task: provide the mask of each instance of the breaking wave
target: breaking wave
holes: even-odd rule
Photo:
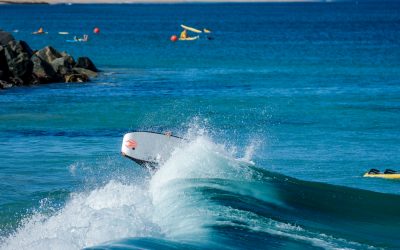
[[[145,178],[127,181],[113,177],[103,184],[86,191],[72,193],[64,205],[52,213],[45,213],[40,210],[23,220],[15,232],[0,240],[0,249],[72,249],[161,248],[165,249],[214,248],[284,248],[308,249],[312,247],[330,249],[399,248],[400,244],[398,233],[400,226],[400,200],[399,196],[330,185],[303,181],[267,171],[251,161],[256,143],[250,144],[243,153],[244,157],[237,157],[229,147],[218,144],[205,135],[195,136],[183,148],[177,148],[169,159],[155,172],[143,170]]]

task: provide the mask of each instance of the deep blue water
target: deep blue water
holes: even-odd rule
[[[357,2],[336,3],[203,4],[71,5],[0,5],[0,28],[11,31],[17,39],[26,40],[34,50],[49,45],[77,56],[88,55],[103,72],[88,84],[53,84],[0,90],[0,249],[77,249],[87,247],[116,248],[275,248],[279,249],[340,248],[363,249],[367,247],[400,248],[398,233],[400,229],[400,182],[362,178],[362,174],[371,168],[400,170],[400,2]],[[139,167],[119,154],[122,134],[132,130],[172,131],[178,135],[190,138],[190,144],[176,153],[159,171],[153,173]],[[214,39],[171,43],[169,37],[179,33],[181,23],[194,27],[211,29]],[[66,39],[85,34],[90,35],[88,43],[65,43]],[[234,159],[243,157],[256,163],[251,167],[240,165]],[[50,33],[42,36],[30,35],[41,26]],[[102,29],[99,35],[91,34],[94,27]],[[69,31],[69,36],[58,35],[59,31]]]

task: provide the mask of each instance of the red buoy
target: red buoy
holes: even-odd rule
[[[175,35],[172,35],[170,39],[172,42],[176,42],[178,39],[179,38]]]
[[[97,34],[100,33],[100,29],[97,27],[95,27],[93,31],[93,33]]]

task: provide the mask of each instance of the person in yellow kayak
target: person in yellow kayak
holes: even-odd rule
[[[180,35],[180,39],[187,39],[188,38],[187,31],[185,28],[181,33]]]

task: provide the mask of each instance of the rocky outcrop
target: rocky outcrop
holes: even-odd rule
[[[32,51],[26,43],[22,41],[10,41],[7,46],[4,47],[5,54],[5,58],[6,58],[9,71],[13,77],[18,80],[13,83],[21,83],[19,82],[25,83],[23,82],[29,83],[31,80],[33,65],[32,61],[30,59],[32,55]]]
[[[74,67],[72,70],[74,73],[79,74],[84,74],[90,77],[96,77],[97,75],[97,73],[88,69],[78,67]]]
[[[13,85],[5,81],[1,80],[0,81],[0,89],[2,89],[11,88],[12,86]]]
[[[89,77],[87,75],[83,74],[70,74],[65,76],[65,82],[85,82],[89,81]]]
[[[39,57],[44,61],[49,62],[49,63],[56,59],[61,57],[62,55],[52,47],[50,46],[48,46],[36,52],[35,54]]]
[[[98,72],[98,70],[92,61],[87,57],[79,57],[78,59],[75,67],[80,68],[82,68],[90,70],[94,72]]]
[[[71,73],[72,72],[72,68],[74,65],[75,64],[73,58],[69,56],[65,56],[63,57],[57,58],[51,62],[51,66],[53,67],[54,71],[58,73],[60,75],[66,75]]]
[[[1,45],[0,47],[0,80],[4,80],[9,78],[10,76],[9,70],[8,67],[7,60],[5,56],[5,51],[3,47]]]
[[[0,30],[0,45],[4,46],[8,44],[10,41],[14,41],[15,39],[10,33],[6,32],[5,32],[2,30]]]
[[[45,83],[56,82],[60,81],[59,77],[50,64],[42,59],[38,56],[37,55],[33,55],[31,59],[33,63],[33,72],[34,77],[38,82]]]
[[[79,57],[77,63],[73,57],[65,52],[60,52],[50,46],[44,48],[34,52],[25,41],[16,41],[11,34],[0,30],[0,89],[15,86],[23,85],[40,84],[56,82],[84,82],[89,81],[90,77],[96,77],[98,71],[96,67],[90,59],[86,57]]]

